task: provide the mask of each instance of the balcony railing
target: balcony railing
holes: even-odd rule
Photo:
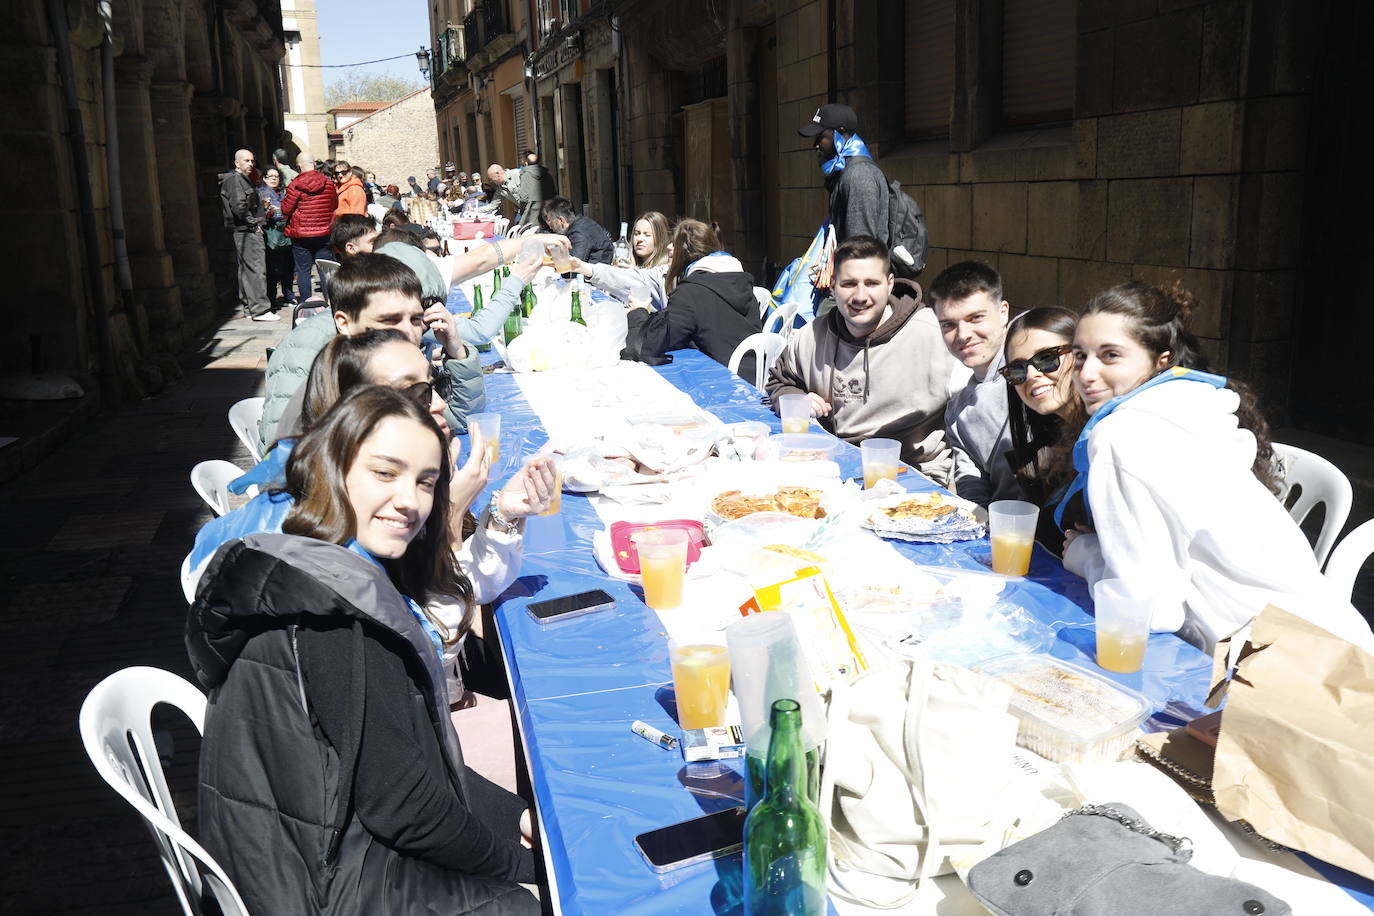
[[[467,58],[467,43],[463,29],[450,26],[439,33],[438,38],[436,59],[434,64],[436,82],[448,72],[459,69],[464,69]]]
[[[477,54],[489,43],[498,37],[511,31],[508,6],[506,0],[489,0],[483,5],[467,15],[463,21],[463,31],[467,45],[469,57]]]

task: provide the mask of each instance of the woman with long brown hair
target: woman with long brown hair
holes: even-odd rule
[[[629,309],[627,343],[621,357],[656,364],[667,362],[669,351],[693,347],[725,366],[741,340],[761,330],[758,302],[753,293],[753,277],[745,271],[739,261],[723,250],[716,232],[700,220],[682,219],[674,229],[671,256],[664,281],[668,302],[662,311],[651,313],[644,302]],[[744,359],[738,371],[746,380],[754,377],[753,356]]]
[[[425,408],[404,392],[371,385],[351,391],[300,440],[288,463],[285,486],[270,496],[288,506],[280,533],[228,539],[214,554],[188,618],[185,642],[201,686],[211,691],[201,749],[199,819],[201,841],[233,878],[253,912],[373,913],[380,899],[401,913],[442,907],[447,912],[538,913],[538,902],[518,885],[536,878],[522,801],[468,770],[451,723],[437,649],[460,636],[427,616],[424,606],[436,594],[471,599],[471,587],[458,564],[450,528],[448,442]]]
[[[670,230],[667,218],[659,211],[647,211],[636,218],[631,239],[632,263],[596,264],[572,257],[573,271],[585,277],[589,283],[625,304],[646,299],[651,310],[661,310],[666,304],[667,295],[664,289],[664,281],[671,254]]]
[[[1094,534],[1069,533],[1064,565],[1090,581],[1119,580],[1114,591],[1149,604],[1153,631],[1172,631],[1208,651],[1222,638],[1243,627],[1268,604],[1278,605],[1368,649],[1374,649],[1374,636],[1346,597],[1335,593],[1322,575],[1304,535],[1275,496],[1275,473],[1267,427],[1248,388],[1209,372],[1207,360],[1186,323],[1198,300],[1179,285],[1166,290],[1135,280],[1110,289],[1091,300],[1078,321],[1073,337],[1074,385],[1089,417],[1072,450],[1074,477],[1067,493],[1083,493]]]

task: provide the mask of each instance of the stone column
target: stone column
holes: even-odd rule
[[[193,87],[190,83],[179,81],[154,81],[150,87],[150,108],[157,153],[156,185],[160,201],[159,215],[162,221],[165,247],[172,260],[175,282],[180,290],[181,306],[188,333],[202,329],[213,315],[214,290],[206,248],[203,243],[197,175],[192,138],[191,100]]]
[[[236,294],[236,266],[230,230],[224,226],[218,176],[231,168],[234,148],[230,139],[231,119],[241,119],[241,105],[235,100],[220,95],[196,93],[192,98],[191,111],[192,134],[201,230],[200,234],[209,255],[210,266],[215,282],[216,302],[226,304],[233,302]]]
[[[183,342],[184,326],[181,295],[176,283],[173,261],[166,249],[160,187],[159,159],[154,132],[150,79],[154,65],[145,57],[125,55],[115,60],[116,97],[126,240],[136,300],[142,302],[147,318],[148,336],[155,349],[176,353]]]

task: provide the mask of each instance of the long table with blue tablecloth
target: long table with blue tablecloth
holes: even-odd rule
[[[521,578],[499,599],[496,615],[545,844],[545,857],[560,912],[587,916],[729,912],[738,904],[740,856],[660,876],[649,870],[632,843],[638,834],[731,805],[686,792],[679,781],[680,753],[661,750],[629,730],[635,719],[673,733],[671,677],[666,632],[635,586],[607,576],[593,558],[592,537],[604,524],[585,497],[564,493],[561,514],[528,521]],[[1083,580],[1065,571],[1056,557],[1036,546],[1028,577],[1009,581],[1006,596],[1057,631],[1051,654],[1093,667],[1094,637],[1091,600]],[[1157,713],[1174,700],[1199,709],[1210,685],[1211,658],[1168,633],[1152,635],[1140,673],[1105,674],[1153,699]],[[780,428],[757,390],[700,353],[688,349],[659,370],[666,379],[724,422],[755,420]],[[502,413],[501,462],[492,472],[492,487],[498,486],[548,438],[512,374],[487,375],[488,409]],[[593,589],[606,589],[617,601],[614,610],[549,625],[536,624],[524,610],[529,601]],[[986,539],[949,545],[894,543],[895,548],[918,564],[987,571],[991,546]],[[1325,876],[1374,911],[1374,883],[1314,862]],[[845,477],[861,476],[860,449],[842,443],[837,459]],[[937,488],[928,479],[913,471],[900,477],[913,492]]]

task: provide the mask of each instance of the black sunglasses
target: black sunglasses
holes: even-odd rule
[[[998,370],[999,374],[1011,385],[1018,386],[1025,383],[1028,377],[1028,368],[1033,367],[1042,375],[1056,370],[1061,364],[1063,356],[1072,351],[1072,346],[1066,344],[1040,350],[1027,359],[1014,360]]]
[[[417,382],[400,389],[406,394],[427,410],[431,407],[434,390],[432,383],[428,382]]]

